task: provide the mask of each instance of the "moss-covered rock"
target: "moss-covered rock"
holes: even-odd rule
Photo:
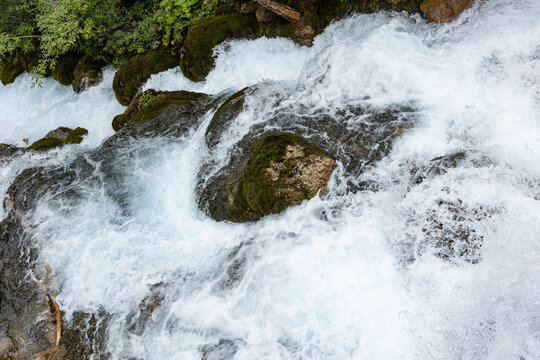
[[[55,66],[51,73],[53,78],[57,81],[62,85],[66,86],[71,85],[74,79],[74,71],[78,63],[79,59],[78,55],[72,54],[73,55],[66,56],[61,58],[57,61]]]
[[[26,53],[17,54],[6,59],[0,64],[0,81],[5,85],[13,82],[18,76],[24,72],[30,72],[38,64],[39,54],[36,52],[28,52]],[[51,76],[48,73],[47,76]]]
[[[156,50],[151,50],[143,54],[139,54],[132,58],[117,71],[114,78],[113,87],[114,92],[119,103],[125,106],[129,105],[137,93],[140,87],[149,79],[151,75],[179,66],[179,56],[173,55],[169,48],[160,48]]]
[[[332,172],[336,166],[335,161],[318,148],[307,143],[303,138],[290,134],[277,134],[267,136],[256,146],[244,167],[241,176],[228,191],[228,214],[229,220],[236,222],[254,221],[263,216],[281,212],[290,206],[312,198],[320,191],[325,189]]]
[[[151,89],[137,95],[123,114],[118,115],[113,119],[112,126],[115,131],[117,131],[129,123],[138,122],[155,118],[165,113],[178,111],[179,109],[184,110],[188,110],[196,105],[199,101],[209,98],[207,94],[184,91],[158,91]]]
[[[23,63],[19,59],[15,58],[10,58],[5,61],[0,67],[0,80],[3,85],[7,85],[15,81],[16,78],[26,70]]]
[[[235,38],[252,38],[256,37],[258,25],[256,18],[253,14],[247,14],[233,13],[209,18],[191,28],[186,38],[184,46],[184,52],[180,64],[184,76],[193,81],[203,81],[214,66],[213,49],[215,46],[228,39]]]
[[[80,144],[82,141],[84,136],[88,135],[88,130],[80,127],[77,127],[77,128],[71,131],[70,132],[64,141],[65,141],[66,144]]]
[[[37,151],[46,151],[54,148],[61,147],[67,144],[78,144],[82,142],[84,136],[88,134],[88,130],[83,128],[79,127],[73,130],[69,128],[65,127],[60,127],[50,132],[42,139],[38,140],[30,145],[27,149]]]
[[[42,139],[38,140],[30,145],[28,149],[36,151],[46,151],[54,148],[63,146],[65,144],[63,140],[55,137],[47,137]]]
[[[102,79],[102,69],[106,64],[102,61],[98,61],[94,60],[87,56],[85,56],[79,60],[74,70],[73,75],[72,86],[74,91],[78,93],[83,91],[90,87],[98,84]]]

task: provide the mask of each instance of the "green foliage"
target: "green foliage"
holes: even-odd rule
[[[156,20],[164,34],[163,39],[163,44],[166,45],[179,43],[183,38],[186,29],[213,13],[220,0],[163,0],[159,5],[160,8],[156,15]]]

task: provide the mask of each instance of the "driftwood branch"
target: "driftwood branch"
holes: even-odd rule
[[[272,0],[254,0],[259,4],[274,13],[285,18],[286,19],[295,22],[300,20],[300,13],[294,9],[286,5],[277,2]]]
[[[27,38],[39,38],[43,36],[41,35],[27,35],[23,36],[19,36],[11,37],[4,38],[7,40],[13,40]]]

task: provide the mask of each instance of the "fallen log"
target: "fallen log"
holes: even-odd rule
[[[285,18],[286,19],[293,22],[299,21],[301,14],[294,9],[286,5],[277,2],[272,0],[255,0],[255,2],[259,4],[274,13]]]

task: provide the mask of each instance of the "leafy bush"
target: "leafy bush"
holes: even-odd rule
[[[195,24],[204,18],[213,13],[220,0],[163,0],[159,5],[159,9],[156,15],[156,20],[160,27],[160,30],[164,32],[163,40],[163,44],[166,45],[179,43],[183,38],[184,33],[187,28]]]

